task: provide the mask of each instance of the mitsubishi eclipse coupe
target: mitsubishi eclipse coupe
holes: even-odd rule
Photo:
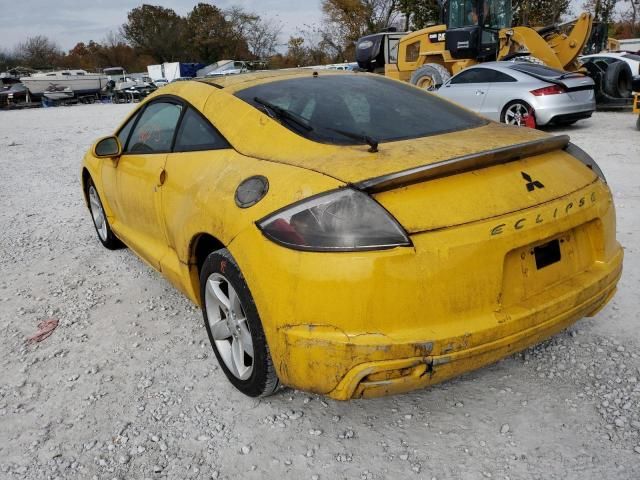
[[[84,157],[81,176],[83,190],[100,242],[110,250],[125,244],[202,308],[205,326],[216,357],[230,382],[248,396],[270,395],[281,384],[345,400],[404,392],[434,384],[488,364],[550,337],[585,316],[592,316],[612,298],[622,269],[623,252],[615,237],[615,212],[611,193],[598,164],[567,138],[491,122],[416,87],[372,74],[301,70],[254,73],[170,84],[143,101],[112,136],[99,140]]]

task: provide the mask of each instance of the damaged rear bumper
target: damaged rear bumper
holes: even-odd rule
[[[336,379],[338,385],[329,392],[322,392],[335,399],[370,398],[406,392],[432,385],[495,362],[511,354],[523,350],[548,338],[568,327],[581,318],[594,315],[613,297],[622,269],[622,249],[610,262],[602,265],[597,269],[573,278],[565,291],[559,286],[559,295],[549,302],[527,313],[511,317],[510,321],[527,322],[534,326],[489,342],[466,348],[458,342],[452,351],[431,356],[430,351],[441,352],[448,341],[413,343],[394,342],[390,336],[367,333],[353,336],[323,326],[299,325],[283,329],[290,356],[294,358],[306,357],[315,359],[315,370],[325,375],[329,372],[348,372]],[[308,389],[308,379],[289,378],[289,384],[295,386],[298,382]],[[470,331],[467,345],[474,345],[473,337],[483,333]],[[314,355],[319,348],[321,355]]]

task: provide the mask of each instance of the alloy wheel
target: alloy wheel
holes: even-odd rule
[[[207,317],[212,336],[219,354],[229,371],[237,378],[241,380],[246,380],[252,375],[255,357],[251,332],[248,325],[246,315],[236,291],[226,277],[218,273],[213,273],[207,279],[205,289],[205,301]]]
[[[504,123],[512,125],[525,126],[526,117],[530,114],[529,110],[526,105],[519,103],[515,103],[507,108],[505,112],[505,116]]]
[[[89,188],[89,203],[92,216],[96,229],[102,241],[107,241],[108,232],[107,227],[107,223],[105,214],[97,193],[94,186],[92,184]]]

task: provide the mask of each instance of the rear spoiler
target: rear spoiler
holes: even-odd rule
[[[369,193],[377,193],[425,181],[449,176],[469,171],[506,163],[558,150],[566,149],[570,143],[570,138],[566,135],[548,137],[532,141],[461,156],[427,165],[416,167],[402,171],[373,178],[356,183],[351,186],[357,189]]]
[[[567,72],[568,76],[562,75],[558,77],[548,77],[540,75],[524,70],[511,67],[515,70],[519,72],[530,76],[544,82],[561,86],[569,91],[586,90],[594,89],[596,85],[590,85],[582,87],[568,87],[562,80],[565,78],[586,77],[590,77],[584,73],[578,72]]]

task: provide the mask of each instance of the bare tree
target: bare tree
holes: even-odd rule
[[[345,46],[351,44],[364,35],[377,32],[394,24],[400,13],[401,0],[322,0],[322,7],[325,26],[333,25],[333,33],[341,37],[340,40]]]
[[[638,20],[638,15],[640,8],[640,0],[624,0],[630,4],[630,7],[628,13],[628,17],[631,24],[631,30],[635,33]]]
[[[571,0],[517,0],[513,2],[514,20],[514,25],[533,26],[543,26],[552,25],[560,22],[563,16],[570,12]]]
[[[123,32],[117,32],[110,30],[105,36],[101,44],[106,47],[111,47],[111,48],[126,44],[126,40],[122,33]]]
[[[49,68],[53,67],[61,57],[62,52],[56,43],[46,37],[41,35],[37,35],[29,38],[24,42],[18,44],[15,51],[15,56],[19,58],[21,62],[30,67],[38,69]]]
[[[252,55],[260,59],[264,59],[274,54],[282,28],[281,24],[273,20],[264,20],[259,18],[253,21],[246,32],[246,39],[248,47]]]
[[[612,23],[616,5],[618,0],[587,0],[583,6],[586,10],[594,14],[595,19],[607,24]]]
[[[6,50],[0,49],[0,73],[10,69],[19,65],[19,61],[15,54],[10,52]]]

